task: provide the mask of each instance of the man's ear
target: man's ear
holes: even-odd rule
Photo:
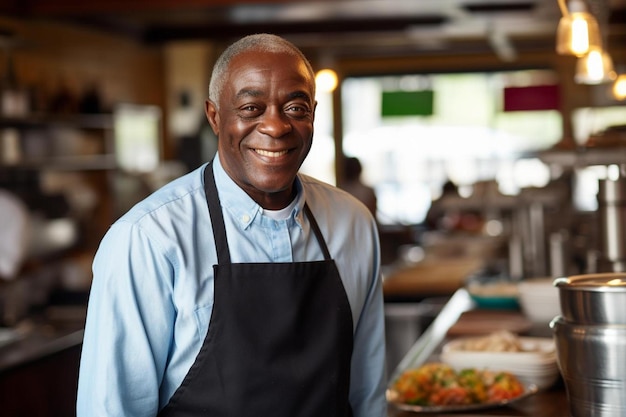
[[[216,105],[210,100],[205,100],[205,114],[208,121],[215,135],[219,137],[219,114]]]

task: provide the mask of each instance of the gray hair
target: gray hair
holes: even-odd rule
[[[281,37],[276,35],[263,33],[246,36],[232,44],[221,54],[214,65],[209,86],[209,98],[217,107],[223,89],[228,69],[232,59],[242,53],[247,52],[252,50],[261,52],[280,53],[285,53],[301,59],[314,80],[315,74],[310,63],[301,50],[292,43]],[[315,83],[313,83],[313,96],[315,93]]]

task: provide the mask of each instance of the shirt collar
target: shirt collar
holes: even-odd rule
[[[213,161],[213,169],[220,200],[222,207],[230,213],[242,230],[248,228],[254,221],[256,217],[262,215],[262,207],[258,204],[234,182],[226,172],[221,164],[218,153],[216,154]],[[303,223],[303,210],[305,199],[305,195],[303,185],[298,175],[295,181],[295,185],[297,193],[296,197],[297,201],[293,211],[288,220],[294,220],[301,228]]]

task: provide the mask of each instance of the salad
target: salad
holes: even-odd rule
[[[406,404],[426,406],[457,405],[483,404],[512,399],[524,394],[524,386],[515,375],[504,371],[480,370],[473,368],[464,369],[457,372],[450,365],[434,362],[425,364],[417,368],[404,371],[393,384],[392,388],[397,396],[397,401]]]

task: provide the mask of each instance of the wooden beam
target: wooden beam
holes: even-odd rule
[[[239,0],[116,0],[31,0],[4,0],[0,6],[0,11],[14,15],[20,15],[24,17],[72,17],[97,15],[103,13],[107,14],[114,13],[151,13],[169,11],[187,11],[216,9],[241,5],[263,5],[307,2],[303,0],[247,0],[243,2]]]

